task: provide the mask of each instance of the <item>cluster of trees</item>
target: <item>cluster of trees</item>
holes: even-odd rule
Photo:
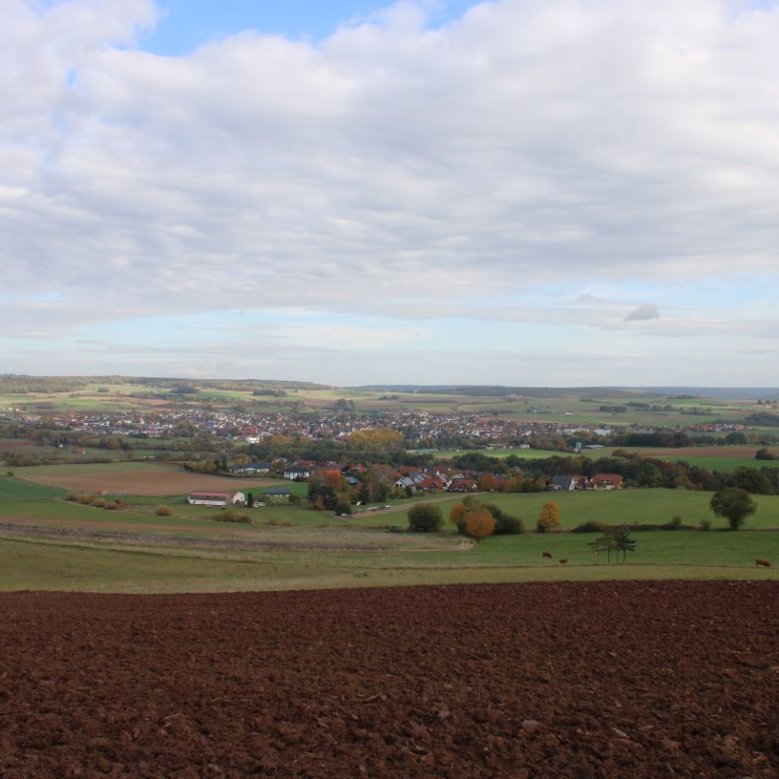
[[[681,461],[670,461],[655,459],[618,449],[610,456],[594,459],[583,455],[557,456],[540,460],[524,461],[510,457],[500,460],[478,453],[469,453],[455,459],[459,467],[476,466],[483,470],[495,468],[493,472],[508,474],[521,474],[521,481],[506,486],[506,491],[534,491],[545,489],[545,480],[555,475],[568,474],[579,474],[590,477],[597,473],[614,473],[622,476],[628,486],[678,488],[708,491],[715,491],[729,486],[741,488],[752,494],[779,494],[779,467],[764,466],[760,468],[742,466],[729,473],[719,473]],[[522,464],[520,469],[514,464]]]
[[[587,544],[593,553],[593,557],[602,552],[606,552],[607,556],[607,561],[610,562],[613,551],[618,561],[620,552],[624,563],[627,553],[635,551],[636,545],[636,541],[631,538],[628,527],[625,523],[617,527],[604,529],[603,535]]]
[[[396,487],[383,468],[369,468],[351,485],[342,472],[336,469],[324,470],[313,474],[308,481],[308,500],[316,510],[332,510],[339,514],[351,514],[356,503],[384,502],[392,498],[404,497],[407,493],[401,488]]]
[[[482,502],[474,496],[468,496],[450,508],[449,520],[457,527],[458,533],[478,541],[488,536],[518,534],[524,532],[524,526],[521,518],[513,516],[494,504]],[[440,530],[443,526],[443,514],[437,505],[430,503],[420,503],[411,507],[408,512],[409,529],[418,532],[432,532]],[[559,505],[550,501],[543,505],[540,511],[536,527],[537,532],[552,532],[560,530],[561,524]]]

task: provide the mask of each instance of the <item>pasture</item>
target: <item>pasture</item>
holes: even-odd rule
[[[391,526],[407,527],[408,500],[385,510],[362,512],[346,518],[300,506],[278,505],[243,510],[252,519],[249,524],[213,522],[217,510],[186,504],[185,493],[152,495],[141,493],[124,495],[122,509],[114,511],[64,501],[56,487],[0,476],[0,589],[78,589],[125,592],[152,592],[343,587],[431,583],[676,578],[779,578],[779,497],[757,496],[759,510],[738,533],[723,530],[723,520],[714,520],[708,509],[709,494],[678,490],[630,490],[607,492],[483,495],[479,497],[523,519],[527,531],[533,531],[540,506],[550,499],[559,504],[564,532],[491,537],[478,544],[458,536],[449,522],[440,534],[387,532]],[[638,549],[623,563],[592,557],[588,544],[597,535],[565,532],[586,521],[662,524],[679,515],[685,526],[697,527],[702,519],[712,519],[713,530],[634,531]],[[163,468],[137,465],[122,472],[142,480],[172,475]],[[72,477],[72,469],[55,466],[37,474],[47,480]],[[90,478],[98,480],[121,473],[120,467],[95,466]],[[433,496],[445,515],[461,497]],[[774,561],[772,569],[756,569],[754,560],[759,557]],[[172,515],[157,517],[156,508],[165,502]],[[214,477],[180,474],[197,480]],[[542,558],[543,551],[551,552],[552,561]],[[232,485],[243,480],[224,479]],[[174,482],[158,492],[166,493]]]

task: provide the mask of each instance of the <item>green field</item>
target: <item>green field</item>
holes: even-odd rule
[[[274,506],[245,511],[253,521],[247,525],[213,521],[216,510],[184,504],[183,497],[168,502],[173,516],[157,517],[154,509],[164,500],[126,497],[127,507],[117,512],[67,502],[16,478],[1,477],[0,490],[0,590],[47,589],[140,592],[379,586],[450,582],[683,578],[779,578],[779,497],[756,496],[760,508],[740,532],[726,531],[724,520],[713,521],[713,530],[634,531],[637,548],[624,563],[592,558],[588,544],[597,535],[567,532],[490,537],[478,545],[458,537],[449,523],[440,534],[388,533],[389,525],[405,526],[410,499],[385,512],[365,512],[346,519],[300,506]],[[604,492],[489,495],[481,497],[524,519],[526,529],[533,530],[540,505],[551,499],[559,504],[564,531],[591,519],[610,523],[663,523],[678,515],[686,525],[697,527],[702,518],[714,519],[708,510],[709,493],[657,489]],[[773,569],[757,569],[754,562],[758,556],[773,560]],[[459,498],[434,498],[446,513]],[[552,563],[542,558],[544,550],[554,555]]]
[[[51,487],[43,485],[39,485],[14,477],[0,476],[0,511],[4,509],[5,501],[23,501],[38,500],[59,497],[65,494],[65,490],[55,487]]]

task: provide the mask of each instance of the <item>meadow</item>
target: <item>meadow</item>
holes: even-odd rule
[[[405,585],[427,583],[686,578],[778,578],[779,568],[756,569],[754,559],[764,556],[779,564],[779,496],[755,496],[760,509],[739,532],[726,531],[724,521],[714,519],[708,509],[709,493],[659,489],[594,492],[484,495],[480,497],[523,519],[527,531],[533,531],[540,505],[552,499],[560,506],[563,532],[489,537],[478,544],[458,536],[450,523],[437,535],[396,531],[407,526],[407,509],[415,500],[394,501],[391,508],[361,512],[348,519],[302,506],[276,505],[244,510],[251,523],[215,522],[216,510],[187,504],[184,494],[163,496],[122,495],[123,507],[115,512],[65,501],[62,489],[3,475],[0,479],[0,590],[36,589],[141,592],[205,591]],[[688,529],[633,532],[638,547],[623,563],[592,556],[588,545],[597,535],[570,532],[576,525],[589,521],[665,524],[678,515]],[[432,496],[446,516],[459,497]],[[37,477],[56,479],[63,469],[57,465]],[[712,530],[697,530],[703,518],[712,520]],[[157,508],[164,502],[171,516],[157,516]],[[299,493],[306,485],[293,485]]]

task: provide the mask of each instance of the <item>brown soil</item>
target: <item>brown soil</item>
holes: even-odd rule
[[[697,583],[663,582],[460,586],[404,589],[181,596],[116,596],[22,593],[0,595],[0,774],[4,777],[397,777],[632,777],[776,777],[779,773],[779,582]]]
[[[142,496],[166,496],[186,494],[193,491],[244,491],[252,486],[260,483],[264,486],[269,486],[287,483],[277,480],[248,479],[223,477],[172,470],[148,471],[131,470],[109,473],[91,472],[64,474],[37,474],[19,473],[25,479],[37,483],[61,487],[69,490],[120,495],[124,494]]]

